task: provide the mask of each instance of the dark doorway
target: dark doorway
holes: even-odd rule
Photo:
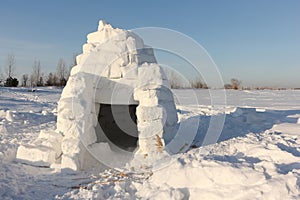
[[[98,121],[100,126],[108,140],[115,145],[124,150],[130,151],[134,151],[137,146],[138,136],[137,124],[136,109],[137,105],[118,105],[104,104],[100,104],[100,109],[98,117]],[[97,133],[97,141],[100,142],[104,139],[99,137],[102,135]]]

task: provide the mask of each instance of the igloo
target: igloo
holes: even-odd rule
[[[151,47],[145,45],[142,39],[131,31],[115,28],[101,20],[97,31],[87,35],[87,43],[83,45],[83,53],[76,57],[77,65],[72,68],[70,76],[58,103],[57,131],[49,133],[52,139],[45,143],[45,131],[31,144],[19,146],[17,158],[41,165],[50,165],[55,162],[61,164],[61,168],[76,170],[86,169],[97,164],[107,154],[118,159],[117,154],[108,154],[109,150],[115,152],[128,152],[129,157],[139,155],[145,159],[165,153],[165,145],[174,137],[177,121],[177,114],[174,101],[169,82],[162,68],[157,62]],[[46,145],[47,150],[39,148]],[[39,157],[42,153],[46,154]]]

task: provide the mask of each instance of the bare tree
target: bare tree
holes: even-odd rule
[[[30,77],[29,82],[30,80],[30,86],[33,87],[35,86],[35,79],[33,74],[31,74]]]
[[[177,89],[186,87],[186,82],[174,69],[166,67],[167,66],[163,66],[163,69],[166,76],[170,83],[172,89]]]
[[[29,79],[29,78],[28,74],[23,74],[22,77],[22,85],[23,87],[27,87],[27,83]]]
[[[32,76],[31,75],[31,80],[32,86],[40,86],[41,84],[40,85],[41,71],[41,65],[39,60],[35,60],[34,62]]]
[[[56,87],[57,86],[59,81],[58,82],[58,78],[56,74],[54,73],[53,77],[52,81],[53,79],[53,83]]]
[[[231,78],[231,83],[232,89],[238,90],[239,88],[240,90],[241,83],[242,82],[237,79],[233,78],[232,80]]]
[[[48,86],[54,86],[57,84],[55,83],[54,82],[54,77],[53,73],[50,72],[47,77],[46,84]]]
[[[40,77],[38,82],[38,86],[44,86],[44,82],[43,73]]]
[[[77,66],[77,62],[76,57],[79,55],[74,53],[72,59],[69,69],[67,76],[67,81],[69,77],[72,69],[74,66]]]
[[[59,80],[59,84],[60,86],[64,86],[66,84],[67,80],[68,72],[67,67],[65,62],[61,57],[58,62],[57,69],[57,75]]]
[[[7,77],[10,78],[13,76],[14,76],[15,66],[16,62],[14,54],[8,54],[7,58],[7,62],[6,73]]]
[[[77,62],[76,57],[79,55],[74,53],[72,59],[70,67],[71,68],[77,65]]]
[[[183,87],[183,85],[180,77],[172,71],[170,74],[170,79],[169,77],[170,84],[172,89],[178,89]]]
[[[0,67],[0,84],[3,84],[5,79],[1,69]]]

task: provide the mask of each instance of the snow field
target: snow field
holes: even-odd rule
[[[16,160],[16,151],[19,145],[28,145],[33,141],[43,139],[39,135],[40,131],[55,129],[56,115],[55,109],[61,90],[57,89],[44,88],[34,94],[26,89],[11,89],[1,88],[0,106],[0,199],[133,199],[266,199],[300,199],[300,144],[299,139],[300,95],[299,91],[251,91],[251,93],[244,91],[227,91],[228,106],[223,107],[211,106],[209,102],[209,95],[206,90],[199,90],[195,92],[199,99],[199,105],[189,104],[189,90],[175,90],[174,95],[187,100],[176,104],[180,123],[186,122],[186,132],[194,131],[190,128],[198,119],[199,125],[193,142],[186,152],[174,154],[155,163],[152,169],[143,169],[143,171],[132,171],[129,164],[123,168],[109,169],[102,171],[95,170],[70,173],[61,172],[58,166],[53,169],[46,167],[35,167]],[[211,117],[220,114],[226,114],[225,123],[220,137],[217,143],[204,146],[201,145]],[[13,120],[6,119],[8,112]],[[46,110],[48,114],[44,115],[42,110]]]

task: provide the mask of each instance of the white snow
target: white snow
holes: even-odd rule
[[[130,163],[124,167],[99,171],[95,170],[67,173],[60,171],[60,166],[55,164],[50,167],[33,167],[16,159],[17,148],[21,145],[25,146],[36,140],[42,139],[41,130],[45,135],[55,129],[56,121],[56,112],[51,112],[55,109],[62,90],[53,88],[41,88],[34,93],[22,88],[0,88],[0,180],[0,199],[300,199],[300,130],[298,121],[300,113],[300,91],[254,91],[250,92],[230,90],[226,92],[228,104],[222,107],[210,104],[209,90],[173,90],[176,100],[180,99],[176,106],[181,124],[185,122],[184,128],[187,138],[182,134],[179,138],[183,143],[192,132],[194,123],[200,124],[191,147],[187,147],[187,151],[162,158],[151,168],[133,170]],[[219,115],[221,113],[227,113],[222,133],[218,143],[201,146],[211,117]],[[190,93],[194,93],[198,96],[199,104],[191,104]],[[104,154],[114,162],[121,160],[114,154]],[[9,109],[14,116],[14,121],[7,121],[6,114]],[[98,143],[96,149],[107,149],[107,145]],[[42,144],[59,151],[54,144]],[[217,94],[222,91],[215,90],[210,92]],[[43,110],[48,111],[47,115],[42,114]]]

